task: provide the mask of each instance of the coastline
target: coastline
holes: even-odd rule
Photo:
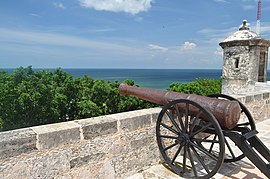
[[[121,82],[127,80],[132,80],[138,85],[142,87],[152,88],[159,89],[165,89],[169,88],[170,84],[174,82],[183,83],[191,82],[198,78],[218,79],[221,78],[222,73],[222,69],[126,69],[122,69],[111,68],[113,69],[101,68],[61,68],[62,70],[71,75],[75,78],[80,77],[84,75],[88,75],[95,80],[116,81]],[[36,71],[44,70],[53,71],[57,68],[32,68]],[[2,68],[1,70],[7,71],[8,73],[12,73],[16,68]],[[270,80],[270,72],[268,69],[268,80]]]

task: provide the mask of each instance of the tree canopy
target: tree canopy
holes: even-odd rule
[[[135,97],[129,96],[121,96],[118,91],[119,81],[112,82],[103,80],[95,80],[88,76],[74,78],[59,68],[54,71],[34,71],[31,66],[25,68],[19,67],[9,75],[6,71],[0,70],[0,131],[15,129],[25,127],[67,121],[77,119],[86,118],[128,111],[153,107],[157,105],[151,103]],[[221,80],[200,79],[190,83],[184,84],[180,84],[176,82],[171,84],[168,90],[186,93],[194,93],[202,95],[206,95],[212,93],[220,93],[221,87]],[[123,82],[133,86],[137,86],[133,80],[127,80]]]

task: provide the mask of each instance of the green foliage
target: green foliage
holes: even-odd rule
[[[84,76],[79,78],[75,78],[58,68],[54,72],[46,71],[34,71],[30,66],[25,68],[20,67],[10,74],[0,70],[0,131],[51,123],[59,122],[83,118],[88,118],[103,115],[153,107],[158,105],[156,105],[136,97],[120,95],[118,91],[119,81],[107,82],[103,80],[94,80],[88,76]],[[172,83],[168,90],[172,91],[176,91],[184,93],[194,93],[202,95],[206,95],[212,93],[220,93],[221,89],[221,80],[198,79],[193,82],[184,84]],[[125,83],[133,86],[137,86],[133,80],[126,80]]]
[[[12,74],[8,74],[4,71],[0,71],[0,131],[51,123],[59,122],[77,119],[109,114],[155,106],[155,105],[137,98],[129,96],[121,96],[118,91],[119,81],[107,82],[103,80],[94,80],[88,76],[84,76],[80,78],[75,78],[58,68],[54,72],[44,71],[34,71],[31,66],[25,68],[21,67],[15,70]],[[130,80],[124,81],[131,85],[135,85],[134,81]]]
[[[221,79],[216,80],[214,79],[196,79],[195,81],[188,83],[179,84],[178,82],[175,82],[170,85],[169,91],[174,91],[182,93],[191,94],[196,94],[204,96],[206,96],[210,94],[220,94],[221,92]]]

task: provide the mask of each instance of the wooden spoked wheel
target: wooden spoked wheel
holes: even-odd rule
[[[254,120],[248,109],[239,101],[236,99],[230,96],[222,94],[211,94],[213,95],[209,95],[209,97],[213,97],[215,98],[228,100],[233,101],[237,101],[239,104],[241,108],[241,116],[239,122],[236,127],[228,131],[232,131],[237,132],[242,135],[252,130],[256,130],[256,128]],[[225,139],[225,155],[224,162],[235,162],[240,160],[244,158],[245,156],[242,152],[238,147],[234,147],[236,146],[229,137],[226,136],[226,132],[224,133]],[[222,129],[227,131],[229,130],[227,129]]]
[[[223,163],[225,150],[224,137],[220,126],[215,118],[211,113],[196,102],[185,99],[179,99],[171,102],[164,106],[158,117],[156,128],[156,134],[158,146],[164,161],[164,165],[165,165],[174,172],[187,178],[209,178],[217,173]],[[215,137],[214,139],[212,134],[216,134]]]

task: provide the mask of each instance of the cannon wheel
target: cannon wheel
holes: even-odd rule
[[[214,116],[207,110],[197,103],[193,101],[185,99],[179,99],[170,102],[163,107],[158,117],[156,127],[156,134],[158,146],[166,166],[179,175],[187,175],[186,178],[209,178],[216,174],[222,165],[224,158],[225,150],[224,137],[220,126]],[[217,134],[215,138],[210,138],[204,139],[202,136],[214,134],[213,133]],[[216,144],[214,148],[212,142]]]
[[[251,130],[256,130],[256,128],[254,120],[248,109],[238,100],[230,96],[222,94],[210,94],[212,95],[208,95],[208,97],[211,97],[233,101],[233,100],[238,102],[241,108],[241,115],[244,119],[243,118],[244,122],[239,123],[235,128],[231,129],[233,131],[237,131],[241,133],[241,134],[245,134],[245,133],[250,131]],[[224,160],[224,162],[233,162],[238,161],[244,158],[245,156],[240,149],[236,148],[237,149],[233,151],[230,145],[234,143],[230,140],[230,138],[225,135],[225,142],[226,152]],[[238,127],[244,127],[243,126],[246,128],[243,128],[248,130],[239,130],[240,128]]]

